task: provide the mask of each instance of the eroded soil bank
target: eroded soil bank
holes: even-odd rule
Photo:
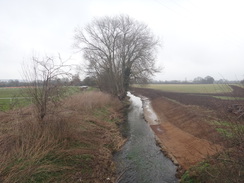
[[[164,96],[163,92],[147,89],[140,89],[136,88],[134,90],[136,94],[148,97],[151,101],[151,104],[158,117],[158,120],[147,119],[147,114],[145,117],[148,122],[158,138],[158,140],[162,147],[176,164],[179,164],[180,169],[182,172],[192,166],[205,159],[207,156],[216,154],[224,148],[219,144],[222,140],[218,133],[216,132],[214,127],[207,122],[216,118],[216,115],[211,111],[206,109],[199,106],[187,105],[182,104],[176,101],[171,100],[165,97]]]

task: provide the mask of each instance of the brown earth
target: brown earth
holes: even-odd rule
[[[180,167],[185,170],[206,158],[207,156],[216,154],[222,150],[225,145],[222,138],[215,128],[211,121],[217,121],[222,119],[237,117],[228,112],[228,106],[234,103],[244,104],[244,101],[221,100],[213,97],[213,96],[204,94],[198,95],[197,94],[165,92],[157,90],[140,88],[133,88],[134,92],[139,95],[145,96],[151,100],[151,104],[159,119],[159,124],[151,123],[151,126],[163,148]],[[227,94],[228,96],[241,97],[243,96],[244,90],[238,87],[233,87],[233,91],[231,94]],[[225,96],[225,94],[214,94],[215,97],[217,95],[221,96]]]

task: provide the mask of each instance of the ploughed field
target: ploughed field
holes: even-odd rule
[[[171,85],[167,86],[167,85],[154,85],[156,86],[151,85],[147,86],[147,84],[145,88],[134,88],[135,91],[140,93],[140,94],[148,97],[152,100],[161,97],[165,97],[176,101],[182,104],[187,105],[193,105],[200,106],[207,109],[214,110],[219,116],[219,117],[231,114],[241,115],[241,110],[237,112],[238,109],[235,109],[235,105],[244,105],[244,88],[234,85],[178,85],[180,86],[175,85]]]
[[[158,124],[149,124],[158,138],[163,148],[179,166],[182,171],[186,170],[204,160],[210,155],[214,155],[222,151],[228,147],[225,139],[229,137],[234,137],[233,131],[229,127],[232,125],[233,121],[238,129],[243,129],[243,125],[244,117],[243,113],[244,99],[244,88],[236,85],[164,85],[145,85],[145,88],[139,87],[134,87],[133,90],[134,94],[145,96],[151,100],[151,104],[159,119]]]

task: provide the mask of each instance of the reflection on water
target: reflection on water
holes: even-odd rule
[[[131,104],[130,109],[128,115],[128,131],[129,139],[123,147],[120,152],[115,155],[115,159],[117,163],[117,167],[119,178],[117,182],[120,183],[171,183],[178,182],[175,176],[176,170],[176,166],[167,158],[163,155],[158,146],[156,146],[154,135],[150,127],[143,118],[142,102],[140,98],[128,93],[129,98],[130,96]]]

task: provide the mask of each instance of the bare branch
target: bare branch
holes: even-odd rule
[[[48,109],[48,104],[51,103],[56,104],[59,100],[64,88],[62,84],[58,81],[63,77],[69,77],[70,75],[69,71],[71,69],[69,65],[65,65],[59,54],[59,64],[55,64],[54,58],[46,56],[46,57],[42,59],[32,56],[32,66],[28,65],[24,65],[22,69],[23,70],[24,78],[29,83],[29,87],[27,88],[27,92],[31,98],[36,108],[37,114],[37,118],[42,121],[46,115],[51,109]]]
[[[139,78],[136,80],[147,80],[156,72],[160,70],[155,67],[156,52],[159,45],[159,41],[151,32],[147,25],[144,24],[132,19],[128,16],[122,16],[110,17],[104,17],[99,19],[95,19],[92,23],[88,25],[83,29],[76,30],[75,39],[75,47],[83,51],[84,58],[89,62],[88,73],[97,78],[100,89],[118,96],[122,98],[125,96],[129,86],[130,81],[135,78]]]

